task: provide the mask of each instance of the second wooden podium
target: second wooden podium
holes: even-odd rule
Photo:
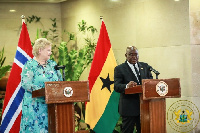
[[[176,98],[181,97],[180,79],[176,78],[172,78],[174,79],[143,79],[142,82],[142,86],[138,86],[131,88],[125,90],[125,94],[128,94],[141,93],[140,98],[140,111],[141,129],[141,133],[166,133],[166,103],[165,98]]]
[[[32,95],[33,99],[34,97],[38,97],[45,96],[45,100],[48,105],[48,127],[49,133],[75,133],[74,109],[74,102],[82,102],[89,101],[89,92],[88,81],[55,81],[53,82],[45,82],[45,88],[39,90],[33,91]]]

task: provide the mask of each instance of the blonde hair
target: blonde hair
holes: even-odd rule
[[[50,45],[51,47],[52,43],[45,38],[40,38],[36,40],[34,44],[32,52],[35,57],[37,57],[39,54],[39,49],[44,49],[45,47]]]

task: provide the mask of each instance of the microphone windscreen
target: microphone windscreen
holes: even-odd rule
[[[55,70],[59,70],[58,65],[55,65],[54,68]]]

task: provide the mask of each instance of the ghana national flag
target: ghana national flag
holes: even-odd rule
[[[86,112],[85,119],[86,123],[90,125],[90,128],[96,132],[97,133],[112,133],[118,120],[120,116],[118,112],[119,94],[120,93],[115,92],[114,89],[114,69],[117,65],[116,62],[109,38],[104,21],[102,21],[102,23],[98,40],[95,52],[88,79],[89,80],[90,98],[90,102],[87,102],[86,107]]]

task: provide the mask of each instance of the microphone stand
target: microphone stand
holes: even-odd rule
[[[65,70],[64,72],[65,66],[59,66],[57,65],[53,68],[56,70],[62,69],[63,82],[64,80],[65,82]]]
[[[156,74],[156,79],[158,79],[158,75],[161,74],[159,72],[154,74]]]
[[[65,81],[65,73],[64,69],[62,69],[63,81]]]
[[[150,71],[153,71],[156,75],[156,79],[158,79],[158,76],[160,73],[151,67],[150,66]]]

